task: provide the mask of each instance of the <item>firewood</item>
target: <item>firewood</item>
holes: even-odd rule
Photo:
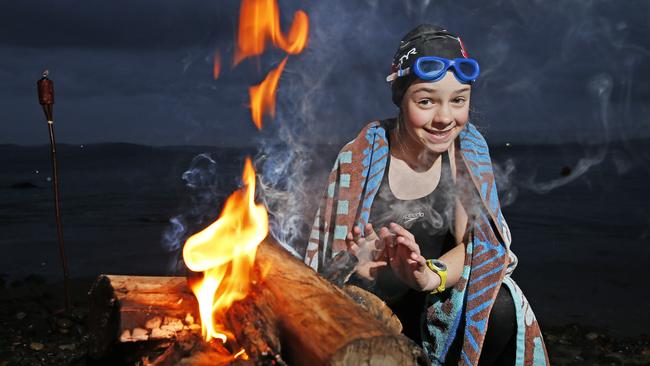
[[[181,339],[200,332],[201,326],[194,320],[198,319],[198,306],[195,298],[184,277],[164,277],[101,275],[96,281],[90,291],[90,304],[89,323],[93,330],[89,332],[88,351],[91,357],[99,358],[106,353],[115,342],[135,342],[153,340]]]
[[[264,278],[254,282],[247,297],[235,303],[215,320],[233,333],[235,339],[227,344],[233,351],[242,346],[255,365],[270,364],[271,360],[292,365],[350,365],[363,364],[411,365],[427,363],[422,350],[406,337],[398,333],[401,326],[391,320],[393,316],[383,303],[371,294],[353,288],[353,296],[367,299],[365,308],[359,305],[343,290],[333,285],[268,238],[258,247],[255,271],[265,273]],[[91,302],[89,354],[97,358],[109,350],[110,344],[122,342],[144,342],[145,335],[151,340],[154,329],[162,329],[166,318],[179,320],[166,322],[174,325],[175,333],[167,338],[181,341],[193,332],[187,319],[191,318],[199,322],[196,302],[183,277],[147,277],[106,275],[100,277],[91,291]],[[134,309],[139,309],[140,315],[135,317]],[[122,334],[128,330],[131,334]]]
[[[355,302],[364,308],[376,319],[387,326],[392,331],[397,334],[401,333],[403,328],[399,318],[395,315],[387,304],[375,295],[368,291],[354,285],[345,285],[344,290]]]

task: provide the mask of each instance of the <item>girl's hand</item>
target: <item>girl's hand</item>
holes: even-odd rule
[[[385,245],[390,267],[398,278],[408,286],[419,291],[427,291],[436,288],[439,284],[440,279],[434,272],[430,270],[426,264],[426,260],[420,253],[420,249],[412,234],[401,226],[395,223],[390,223],[390,230],[384,226],[381,230],[379,234]]]
[[[367,224],[364,229],[365,236],[361,238],[361,232],[360,228],[355,226],[352,232],[347,233],[346,240],[348,251],[357,257],[358,261],[356,268],[356,273],[365,279],[373,281],[376,279],[377,270],[388,265],[385,260],[378,260],[383,249],[381,245],[381,240],[374,230],[371,224]]]

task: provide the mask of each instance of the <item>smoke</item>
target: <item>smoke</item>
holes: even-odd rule
[[[547,153],[538,155],[536,161],[511,154],[505,162],[494,161],[496,176],[504,207],[512,203],[522,188],[542,195],[574,182],[605,162],[612,162],[615,174],[624,174],[639,163],[647,164],[628,141],[642,136],[647,130],[647,117],[638,109],[640,93],[647,93],[647,85],[639,76],[639,72],[645,72],[638,63],[649,56],[647,44],[634,43],[640,39],[635,37],[637,17],[621,17],[626,12],[613,3],[595,1],[591,2],[557,4],[542,2],[500,2],[497,7],[506,9],[511,7],[515,15],[495,24],[492,31],[486,35],[492,45],[481,50],[482,72],[478,85],[478,100],[487,117],[480,123],[488,130],[500,131],[493,135],[502,140],[510,135],[513,139],[540,145]],[[565,155],[558,164],[562,173],[544,171],[560,150],[569,150],[570,157]],[[523,131],[530,139],[517,139],[516,134]],[[553,34],[548,33],[552,23]]]
[[[303,256],[319,200],[324,190],[328,173],[334,161],[337,146],[332,148],[329,142],[340,143],[342,136],[351,139],[359,128],[367,121],[360,117],[355,123],[342,128],[342,121],[336,119],[341,110],[359,110],[357,92],[364,89],[368,75],[355,67],[343,68],[337,61],[339,55],[357,54],[361,63],[373,49],[350,50],[350,44],[358,44],[359,39],[349,35],[373,31],[379,36],[382,29],[369,27],[375,20],[371,17],[359,17],[359,8],[343,2],[323,4],[315,4],[308,11],[310,18],[310,33],[309,46],[303,54],[290,58],[280,82],[278,93],[278,114],[274,121],[266,124],[258,144],[259,152],[254,161],[259,177],[259,196],[269,211],[271,235],[286,249],[298,257]],[[327,92],[334,84],[339,86],[335,94]],[[337,19],[331,18],[332,11],[336,11]],[[376,7],[377,3],[369,2],[370,7]]]
[[[547,193],[554,189],[567,184],[575,180],[586,173],[594,166],[603,162],[607,154],[610,138],[610,132],[608,112],[613,82],[612,77],[608,74],[601,74],[594,77],[587,86],[588,91],[594,97],[599,105],[599,118],[602,126],[603,134],[603,140],[596,145],[596,152],[581,158],[570,171],[569,174],[563,177],[543,182],[535,182],[532,177],[528,182],[524,183],[525,187],[537,193],[542,194]],[[592,149],[584,149],[589,153]]]
[[[582,156],[566,167],[567,174],[558,178],[538,173],[540,162],[529,164],[516,156],[501,161],[494,159],[494,170],[504,206],[512,205],[522,189],[543,194],[575,181],[611,156],[619,173],[628,171],[632,165],[627,154],[609,155],[611,140],[625,141],[641,132],[650,133],[638,102],[640,93],[650,89],[639,75],[647,75],[648,48],[634,42],[636,19],[625,20],[627,5],[591,1],[559,4],[539,1],[457,2],[406,0],[388,3],[372,0],[358,2],[334,1],[292,5],[305,10],[310,18],[310,43],[303,54],[291,56],[279,83],[277,115],[273,121],[267,118],[261,135],[254,135],[259,151],[254,160],[259,177],[259,198],[269,210],[271,234],[293,255],[302,256],[318,201],[325,187],[326,176],[334,161],[336,149],[354,137],[366,122],[396,115],[385,80],[392,56],[402,35],[421,22],[438,24],[461,34],[470,54],[481,62],[481,76],[473,88],[472,105],[477,103],[482,117],[478,124],[489,135],[491,144],[500,139],[529,143],[553,143],[580,142]],[[207,206],[214,210],[213,204],[191,198],[199,207],[173,218],[165,236],[165,247],[178,250],[194,224],[204,219]],[[241,100],[232,96],[242,92],[228,83],[240,82],[232,72],[217,80],[225,108],[240,109]],[[216,161],[199,158],[200,173],[187,176],[202,177],[216,185]],[[205,194],[216,201],[221,188],[194,188],[187,184],[193,198]],[[270,70],[278,55],[270,54],[255,62],[261,72]],[[201,56],[191,52],[182,62],[182,70],[190,73]],[[214,48],[204,52],[213,55]],[[436,212],[441,218],[447,212]],[[249,122],[236,120],[237,125]]]
[[[310,224],[307,218],[314,217],[308,213],[314,211],[313,193],[307,181],[307,170],[311,160],[311,153],[308,146],[297,141],[293,131],[286,125],[282,125],[275,139],[263,139],[259,154],[255,158],[254,163],[258,172],[259,188],[259,196],[269,212],[270,233],[284,248],[296,256],[301,256],[299,251],[306,243],[307,239],[304,234],[308,232]]]
[[[496,182],[500,197],[500,203],[502,208],[506,207],[514,203],[519,193],[519,190],[517,186],[515,173],[516,171],[516,167],[514,159],[510,158],[505,161],[504,164],[493,162],[493,168]]]
[[[225,196],[223,183],[220,179],[220,170],[216,159],[209,154],[203,153],[193,158],[189,168],[181,175],[189,194],[188,199],[182,210],[183,213],[170,218],[170,226],[162,233],[162,244],[165,250],[173,254],[169,267],[170,273],[177,273],[182,267],[181,249],[187,238],[207,223],[215,219],[216,208],[220,207]]]
[[[417,17],[423,19],[427,9],[431,3],[431,0],[404,0],[404,4],[406,9],[406,14],[410,17]]]

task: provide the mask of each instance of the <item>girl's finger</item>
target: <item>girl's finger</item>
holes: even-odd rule
[[[357,253],[359,248],[357,244],[353,239],[353,237],[351,233],[348,233],[345,240],[348,251],[355,255],[355,257]]]
[[[418,263],[423,266],[427,265],[426,264],[426,259],[421,255],[415,255],[415,253],[413,253],[412,256],[413,259]]]
[[[397,239],[397,243],[402,245],[407,248],[412,252],[418,254],[416,255],[420,255],[420,249],[418,245],[413,240],[407,239],[407,238],[403,236],[399,236]]]
[[[384,261],[378,261],[376,262],[371,262],[368,270],[370,275],[372,278],[376,278],[377,272],[379,269],[388,265],[388,263]]]
[[[396,256],[396,253],[397,247],[393,245],[388,245],[390,246],[386,246],[385,249],[385,250],[390,262],[391,261],[392,262]]]
[[[385,261],[375,261],[369,263],[369,268],[378,268],[383,267],[388,265],[389,264]]]
[[[348,249],[349,252],[354,255],[357,256],[357,255],[359,251],[359,247],[356,243],[352,242],[346,242]]]
[[[388,228],[384,227],[382,227],[379,232],[379,235],[382,240],[384,247],[394,247],[395,245],[395,235],[394,235],[390,232]]]
[[[353,244],[350,249],[350,251],[354,256],[358,256],[359,254],[359,247],[355,244]]]
[[[407,230],[401,226],[393,222],[391,223],[390,224],[391,230],[392,230],[397,234],[408,238],[414,241],[414,236]]]
[[[353,238],[355,242],[358,242],[360,238],[361,233],[361,229],[357,226],[354,226],[353,231]]]
[[[365,225],[364,229],[364,233],[367,239],[368,238],[372,238],[373,236],[375,237],[377,236],[372,225],[372,224],[369,223]]]

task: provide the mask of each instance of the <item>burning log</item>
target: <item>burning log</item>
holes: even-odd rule
[[[192,291],[188,288],[186,279],[181,277],[157,277],[135,276],[101,275],[93,285],[90,291],[90,302],[89,325],[92,329],[89,333],[88,352],[91,357],[98,359],[106,356],[116,342],[121,344],[149,341],[147,349],[144,353],[153,353],[160,348],[169,353],[168,348],[178,341],[190,341],[200,338],[200,327],[198,323],[198,307]],[[141,347],[136,347],[139,353]]]
[[[345,292],[318,275],[313,270],[267,239],[259,246],[256,261],[256,270],[265,269],[264,278],[253,283],[250,293],[245,299],[234,303],[224,314],[217,318],[234,336],[236,344],[243,347],[253,363],[259,365],[279,361],[294,365],[327,365],[381,364],[412,365],[425,363],[423,351],[399,332],[399,327],[376,319],[393,319],[390,312],[380,300],[357,290],[354,295],[361,298],[370,310],[359,305]],[[150,342],[155,338],[187,343],[198,330],[193,320],[198,319],[197,303],[184,278],[168,277],[110,276],[100,276],[90,292],[91,301],[89,353],[91,357],[100,358],[106,354],[113,343]],[[162,329],[165,322],[171,326],[154,334],[154,329]]]

